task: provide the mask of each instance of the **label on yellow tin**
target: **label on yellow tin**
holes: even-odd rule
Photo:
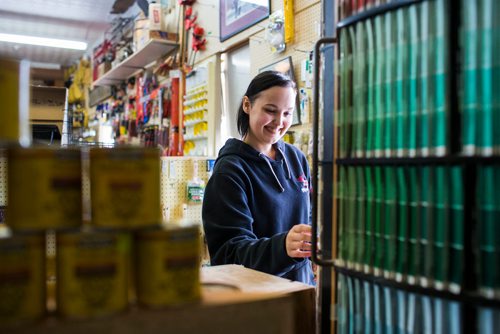
[[[160,194],[160,151],[155,149],[144,149],[116,148],[114,149],[91,149],[90,154],[91,204],[92,218],[92,224],[101,227],[118,227],[130,228],[157,225],[161,223]]]
[[[82,193],[81,160],[79,150],[69,149],[34,148],[17,148],[8,150],[8,204],[6,222],[13,230],[33,230],[65,228],[72,228],[80,226],[82,221]]]
[[[111,233],[84,232],[80,233],[66,233],[58,235],[57,246],[57,261],[58,269],[57,284],[58,310],[61,315],[73,318],[83,318],[104,316],[116,313],[125,309],[128,305],[128,277],[130,249],[130,235],[123,233]]]
[[[137,238],[137,255],[136,259],[137,295],[138,301],[142,304],[155,307],[180,304],[198,300],[201,294],[200,275],[200,240],[199,227],[183,227],[163,230],[140,232]]]
[[[46,302],[45,298],[46,294],[45,287],[45,249],[44,236],[17,236],[5,238],[0,238],[0,327],[4,324],[8,325],[12,324],[21,323],[39,318],[44,315]]]

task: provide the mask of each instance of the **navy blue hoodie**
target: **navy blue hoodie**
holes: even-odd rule
[[[289,257],[286,252],[285,239],[289,230],[296,224],[308,224],[310,219],[310,173],[307,160],[303,153],[292,145],[280,141],[275,144],[277,149],[276,160],[272,160],[249,145],[237,139],[229,139],[221,150],[215,164],[213,173],[208,182],[205,190],[202,213],[203,223],[212,265],[231,264],[240,264],[246,267],[308,284],[314,285],[312,269],[309,259]]]

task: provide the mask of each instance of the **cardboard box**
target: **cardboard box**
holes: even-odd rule
[[[234,295],[240,293],[242,296],[246,294],[258,294],[280,296],[286,296],[291,298],[293,309],[293,325],[294,329],[291,333],[315,333],[316,301],[315,287],[298,282],[292,281],[247,268],[239,265],[221,265],[223,266],[203,267],[201,281],[206,286],[220,286],[235,289]]]
[[[60,134],[63,135],[63,127],[64,115],[67,108],[68,89],[64,87],[54,87],[32,86],[30,88],[31,97],[29,113],[30,125],[56,125]]]
[[[288,334],[292,333],[309,334],[315,333],[315,288],[301,283],[291,281],[245,268],[237,265],[224,265],[226,266],[203,267],[201,276],[202,288],[202,301],[180,307],[152,310],[135,308],[123,314],[107,318],[84,321],[63,321],[53,318],[49,318],[38,324],[34,324],[13,330],[7,333],[30,333],[49,334],[69,333],[73,334],[88,333],[118,333],[122,334],[149,333],[204,334],[256,334]]]
[[[134,48],[136,52],[140,50],[152,39],[159,39],[171,41],[176,43],[179,34],[160,31],[154,31],[143,29],[145,30],[136,30],[134,33]]]
[[[163,20],[162,5],[159,3],[150,3],[149,6],[148,16],[149,20],[149,25],[151,30],[161,30],[164,23],[163,24],[164,18]]]
[[[112,68],[112,63],[108,61],[104,61],[104,62],[99,64],[97,70],[97,78],[99,78],[102,76]]]
[[[67,96],[68,90],[64,87],[45,87],[31,86],[30,121],[58,121],[62,122],[64,117],[64,111],[67,106]]]
[[[178,38],[178,34],[177,33],[161,30],[156,30],[150,29],[150,21],[146,18],[140,18],[135,20],[134,25],[133,41],[134,53],[140,50],[147,44],[149,40],[154,39],[161,39],[176,42]]]

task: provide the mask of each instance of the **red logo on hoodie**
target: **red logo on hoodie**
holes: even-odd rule
[[[298,183],[299,182],[302,183],[301,191],[304,193],[308,192],[309,190],[309,186],[307,178],[303,175],[302,175],[297,178]]]

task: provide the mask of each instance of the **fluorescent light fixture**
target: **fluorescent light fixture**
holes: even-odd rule
[[[30,62],[30,68],[45,69],[55,70],[59,70],[61,69],[61,65],[57,63],[53,63],[37,62]]]
[[[50,47],[71,49],[78,50],[87,50],[87,43],[78,41],[48,38],[39,37],[23,35],[0,33],[0,41],[7,42],[22,44],[36,45]]]

